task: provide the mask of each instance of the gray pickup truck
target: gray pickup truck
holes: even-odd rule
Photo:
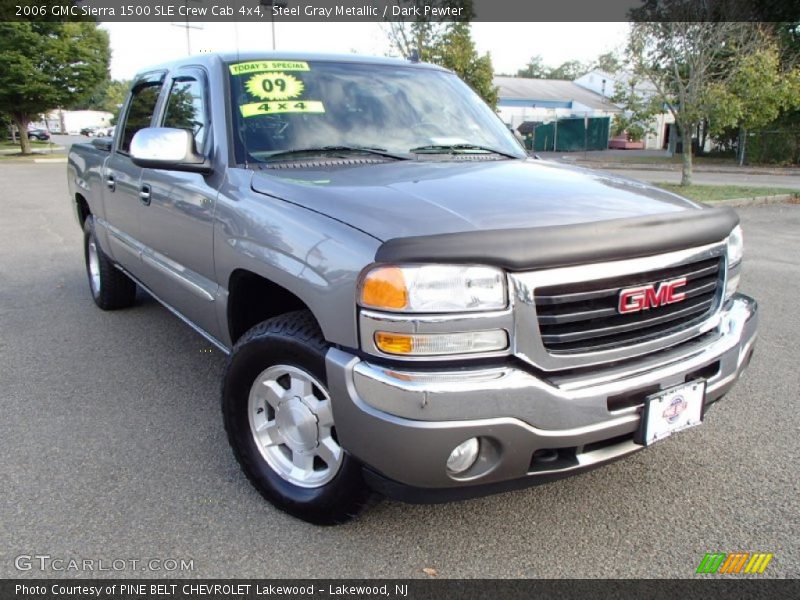
[[[222,385],[222,416],[233,451],[248,478],[266,499],[297,517],[319,524],[340,523],[359,513],[375,492],[410,502],[446,501],[526,486],[579,472],[632,453],[703,420],[706,409],[729,391],[750,360],[756,336],[757,303],[737,291],[744,245],[735,211],[708,207],[638,182],[529,157],[493,111],[449,70],[410,61],[346,56],[265,53],[206,55],[148,69],[136,76],[113,137],[71,147],[68,164],[69,192],[83,233],[88,280],[95,303],[105,311],[133,306],[138,285],[230,357]]]

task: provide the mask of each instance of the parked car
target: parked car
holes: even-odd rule
[[[29,129],[27,133],[28,139],[33,140],[44,141],[48,141],[51,137],[50,133],[45,129],[38,128],[34,129]]]
[[[491,109],[454,74],[437,66],[386,58],[268,53],[205,55],[146,69],[134,81],[113,140],[72,145],[68,161],[69,194],[82,230],[89,289],[95,304],[104,311],[132,307],[140,285],[229,357],[222,384],[222,418],[236,459],[258,492],[281,509],[314,523],[341,523],[365,508],[372,491],[407,501],[444,501],[523,487],[579,472],[631,454],[705,420],[708,410],[730,390],[750,361],[756,338],[757,302],[737,291],[743,255],[742,233],[736,211],[699,204],[641,182],[530,157]],[[619,489],[632,502],[647,490]],[[595,485],[621,485],[611,477]],[[153,345],[151,354],[173,350]]]
[[[80,130],[80,135],[88,137],[95,137],[100,127],[94,126],[90,127],[85,127]]]

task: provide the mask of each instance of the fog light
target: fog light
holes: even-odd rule
[[[464,472],[473,466],[478,456],[480,445],[478,439],[473,437],[458,445],[451,453],[446,464],[448,471],[454,474],[459,474]]]

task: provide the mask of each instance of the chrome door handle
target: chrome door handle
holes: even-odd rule
[[[105,179],[105,183],[110,190],[111,192],[115,191],[116,182],[115,178],[113,174],[109,173],[110,174],[107,174]]]
[[[139,193],[139,197],[141,202],[146,205],[150,205],[151,199],[151,189],[150,185],[144,184],[140,188]]]

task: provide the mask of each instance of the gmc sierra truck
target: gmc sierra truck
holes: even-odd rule
[[[229,357],[221,392],[223,421],[236,458],[254,487],[270,502],[297,517],[319,524],[340,523],[357,514],[375,492],[410,502],[446,501],[521,487],[577,473],[640,450],[703,421],[706,409],[730,390],[750,360],[756,336],[757,304],[737,291],[743,250],[742,233],[734,210],[706,206],[642,183],[530,157],[494,112],[453,73],[433,65],[394,59],[280,53],[205,55],[147,69],[136,76],[113,137],[73,146],[68,157],[69,192],[83,233],[89,289],[103,311],[131,307],[139,285]]]

